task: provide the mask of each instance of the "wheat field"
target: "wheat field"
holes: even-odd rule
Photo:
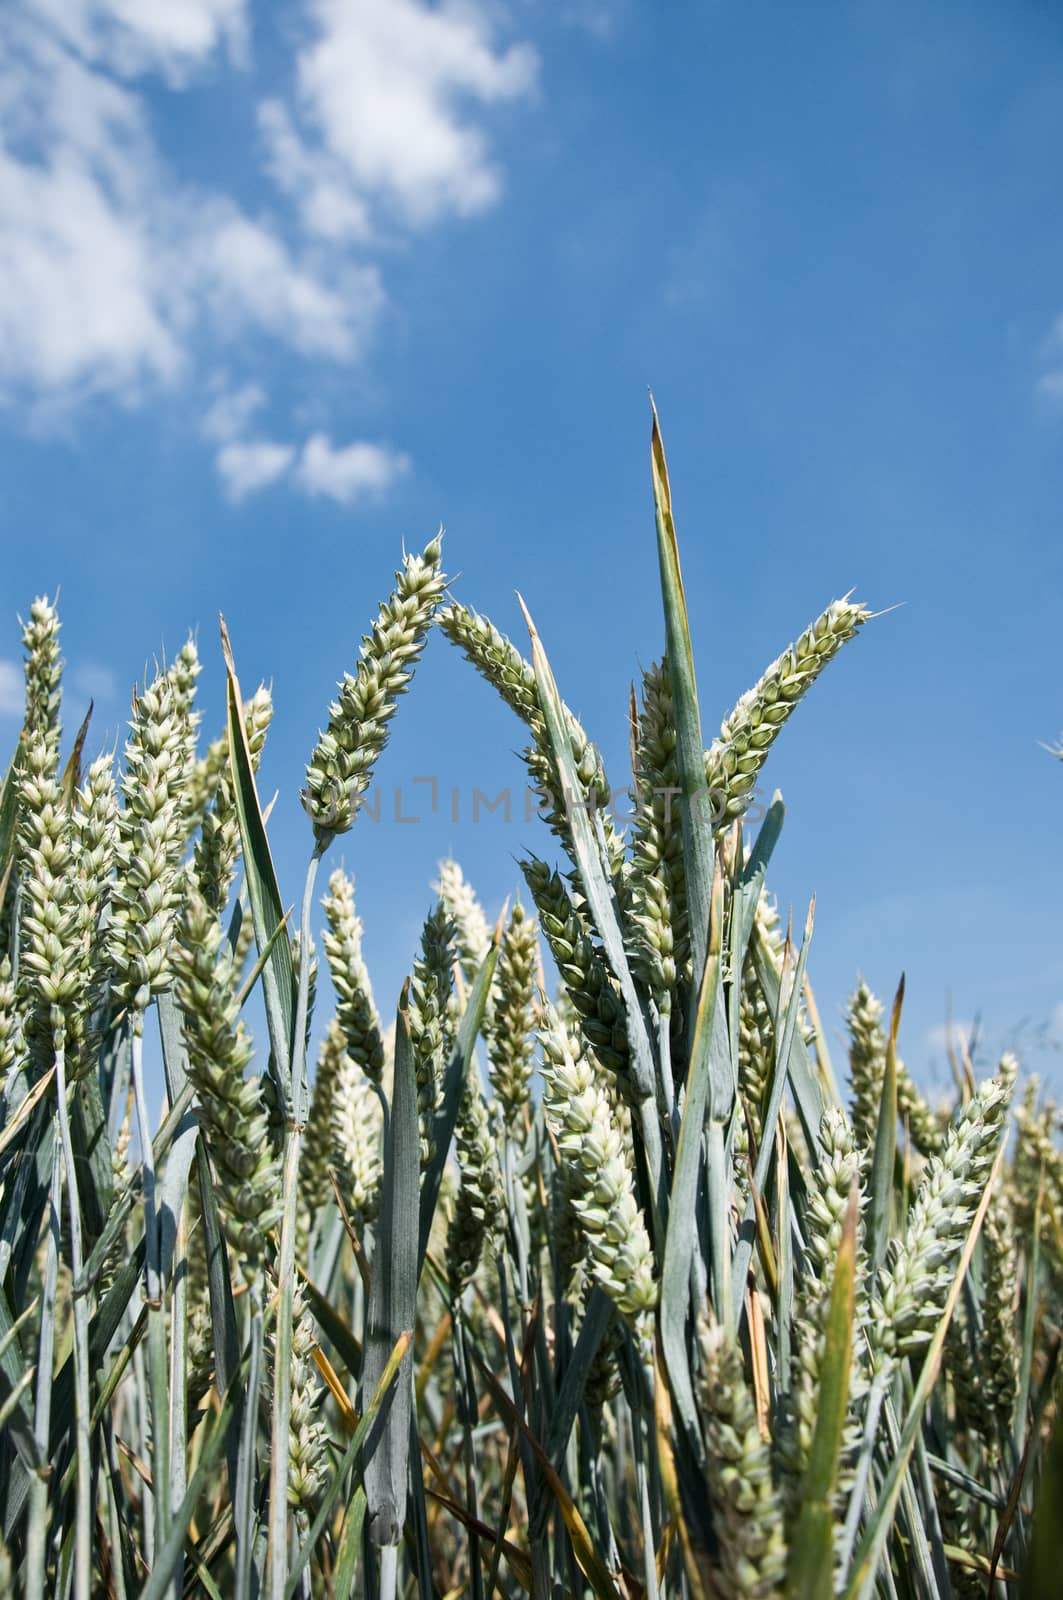
[[[951,1101],[931,1104],[903,1060],[903,999],[856,984],[847,1010],[848,1058],[832,1057],[808,972],[814,913],[784,923],[769,892],[785,811],[776,795],[757,829],[742,822],[772,744],[816,678],[872,619],[853,597],[833,601],[706,738],[657,419],[650,450],[663,618],[662,658],[645,670],[630,718],[635,814],[621,823],[599,749],[564,702],[530,615],[528,656],[448,588],[440,538],[405,559],[312,745],[303,788],[308,869],[290,918],[254,778],[273,714],[267,689],[244,695],[224,629],[228,719],[211,744],[201,738],[194,640],[139,687],[121,758],[93,754],[91,724],[62,760],[59,615],[40,597],[24,623],[26,720],[0,796],[0,1590],[25,1596],[402,1597],[594,1597],[625,1600],[1057,1594],[1061,1535],[1058,1354],[1063,1307],[1063,1170],[1057,1110],[1009,1054],[983,1079],[959,1051]],[[456,861],[445,861],[402,994],[376,997],[351,875],[321,864],[352,828],[430,630],[439,627],[519,718],[546,828],[516,894],[494,922]],[[162,1122],[148,1115],[157,1075],[166,1081]]]

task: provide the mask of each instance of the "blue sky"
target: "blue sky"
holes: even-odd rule
[[[647,385],[657,396],[668,451],[707,730],[830,598],[849,590],[886,609],[819,682],[781,739],[765,774],[790,807],[773,879],[783,908],[819,895],[811,971],[832,1037],[858,972],[885,994],[907,970],[904,1054],[926,1079],[943,1073],[942,1019],[983,1020],[987,1052],[1012,1039],[1058,1086],[1063,1038],[1063,771],[1041,747],[1063,728],[1060,615],[1063,586],[1063,13],[1048,5],[678,4],[317,0],[267,7],[244,0],[17,0],[0,17],[0,535],[3,541],[0,736],[17,732],[18,611],[60,584],[71,708],[96,696],[96,742],[113,737],[145,660],[199,628],[208,730],[222,718],[217,611],[227,615],[245,688],[272,677],[278,706],[263,788],[281,791],[271,827],[285,894],[297,895],[309,837],[296,792],[332,690],[406,546],[423,545],[442,520],[456,591],[519,639],[518,587],[532,608],[563,690],[623,781],[627,683],[661,648],[649,479]],[[523,823],[517,723],[442,640],[434,638],[379,772],[382,821],[361,823],[334,853],[354,871],[381,1008],[387,1012],[414,947],[436,859],[453,850],[493,910],[517,885],[516,853],[552,848],[542,825]],[[473,791],[508,786],[514,815],[471,817]]]

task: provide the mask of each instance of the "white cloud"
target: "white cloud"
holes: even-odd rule
[[[242,325],[255,327],[288,343],[306,355],[341,361],[357,356],[385,301],[377,268],[345,266],[339,287],[327,284],[310,270],[297,263],[279,238],[266,227],[225,204],[205,222],[190,271],[194,291],[200,288],[215,312],[218,324],[231,330]]]
[[[294,457],[295,451],[291,445],[261,439],[224,444],[216,454],[215,463],[229,499],[237,502],[275,482],[286,473]]]
[[[0,361],[7,383],[21,378],[46,391],[75,387],[130,390],[144,378],[171,379],[181,367],[181,350],[164,317],[155,282],[149,243],[136,219],[119,213],[99,183],[72,152],[62,152],[50,167],[33,169],[0,153]]]
[[[139,405],[161,390],[202,379],[204,359],[262,366],[270,345],[283,344],[309,363],[362,362],[388,303],[380,268],[398,225],[421,228],[442,218],[480,213],[500,196],[503,175],[488,143],[487,113],[533,92],[539,63],[529,44],[499,42],[493,19],[506,13],[494,0],[303,0],[307,34],[296,54],[290,102],[275,95],[258,103],[258,152],[219,151],[221,179],[189,181],[180,168],[182,145],[168,161],[156,137],[151,76],[180,91],[195,78],[250,66],[250,6],[245,0],[11,0],[0,8],[0,403],[23,425],[53,421],[93,396]],[[325,431],[300,444],[252,422],[266,401],[259,385],[234,379],[212,398],[197,427],[213,448],[225,491],[234,501],[285,478],[299,490],[347,502],[386,490],[409,466],[402,453],[362,441],[335,447]],[[263,154],[279,192],[293,203],[279,217],[240,200],[241,154]]]
[[[467,217],[493,204],[501,190],[501,173],[490,159],[484,130],[462,115],[468,102],[486,106],[527,95],[535,85],[539,61],[527,43],[495,48],[486,5],[470,3],[430,6],[419,0],[363,0],[355,7],[338,0],[311,0],[317,37],[299,53],[297,72],[298,97],[305,133],[300,137],[283,108],[271,100],[261,108],[260,124],[270,148],[272,170],[281,186],[301,203],[305,225],[326,236],[365,229],[367,201],[379,202],[405,222],[420,227],[450,213]]]
[[[10,25],[0,31],[0,121],[7,147],[0,143],[0,364],[6,389],[22,381],[39,391],[135,390],[145,378],[168,381],[180,367],[180,348],[166,320],[157,279],[151,217],[143,198],[153,187],[155,160],[135,96],[90,69],[37,30]]]
[[[360,498],[379,497],[410,469],[407,455],[370,442],[356,441],[344,446],[334,446],[326,433],[318,432],[310,436],[300,449],[292,443],[255,434],[253,424],[268,401],[264,389],[256,383],[234,388],[220,387],[200,426],[205,438],[216,444],[215,463],[228,497],[233,503],[285,479],[293,489],[314,497],[323,495],[348,505]]]
[[[296,483],[312,496],[324,495],[346,504],[363,497],[382,494],[410,469],[408,456],[368,442],[355,442],[334,449],[328,436],[317,432],[305,443],[294,475]]]
[[[289,110],[283,102],[274,99],[262,102],[258,111],[258,125],[266,147],[268,170],[282,191],[296,198],[304,224],[311,234],[327,240],[366,239],[370,232],[370,213],[367,203],[351,189],[348,177],[341,163],[323,149],[310,150],[296,131]]]
[[[25,688],[23,671],[18,663],[8,659],[0,659],[0,716],[21,716],[24,710],[25,698]]]
[[[153,69],[163,72],[172,83],[184,82],[190,70],[207,60],[224,41],[233,60],[245,59],[248,24],[246,0],[27,0],[27,9],[49,24],[58,36],[88,59],[103,61],[112,69],[127,76]]]
[[[202,432],[207,439],[218,442],[228,442],[245,434],[250,420],[265,404],[266,394],[259,384],[249,383],[235,390],[222,390],[207,410],[202,423]]]
[[[19,386],[53,406],[102,392],[135,403],[152,385],[170,384],[192,367],[196,338],[208,324],[214,343],[236,343],[250,334],[266,335],[310,357],[349,362],[361,354],[384,301],[376,267],[305,260],[266,221],[249,217],[230,196],[180,183],[159,156],[141,96],[80,57],[63,40],[93,43],[97,56],[105,52],[91,26],[108,18],[132,29],[133,8],[122,0],[80,1],[60,27],[52,0],[25,0],[28,8],[0,17],[0,364],[4,397],[10,399]],[[228,0],[194,0],[185,22],[147,24],[146,13],[181,11],[181,7],[147,7],[141,30],[164,63],[176,52],[189,60],[204,57],[225,31],[232,36],[244,9]]]

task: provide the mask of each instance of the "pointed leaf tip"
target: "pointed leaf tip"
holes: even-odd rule
[[[660,503],[663,514],[670,521],[672,515],[670,485],[662,435],[657,410],[651,393],[652,422],[651,439],[651,461],[655,493]]]
[[[516,598],[520,607],[531,638],[534,644],[538,639],[538,634],[533,620],[520,592],[515,590]]]
[[[890,1034],[891,1043],[895,1046],[898,1033],[905,994],[906,980],[905,975],[902,971],[892,1008]]]
[[[224,614],[219,611],[219,627],[223,657],[228,673],[235,681],[236,677],[234,658],[229,631]]]

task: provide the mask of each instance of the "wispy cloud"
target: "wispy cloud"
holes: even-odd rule
[[[329,282],[323,274],[298,261],[280,238],[263,223],[249,218],[228,202],[220,202],[193,236],[193,255],[185,274],[188,298],[200,308],[211,308],[215,326],[231,334],[248,329],[263,332],[310,357],[339,363],[361,355],[385,301],[377,267],[344,262]]]
[[[1042,375],[1039,379],[1037,387],[1042,395],[1055,402],[1063,401],[1063,367]]]
[[[665,253],[660,294],[665,309],[685,316],[697,312],[719,312],[732,288],[740,255],[739,236],[748,232],[749,198],[734,189],[718,192],[686,230],[677,229],[677,236]]]
[[[609,38],[625,21],[629,8],[629,0],[560,0],[559,17],[565,25],[583,30],[601,39]]]
[[[202,431],[206,439],[223,443],[245,436],[252,419],[266,403],[266,392],[260,383],[246,383],[235,389],[227,388],[220,384],[215,398],[207,409],[202,422]]]
[[[1037,393],[1054,405],[1063,402],[1063,313],[1055,318],[1048,333],[1042,341],[1039,353],[1040,362],[1046,368],[1037,379]]]

